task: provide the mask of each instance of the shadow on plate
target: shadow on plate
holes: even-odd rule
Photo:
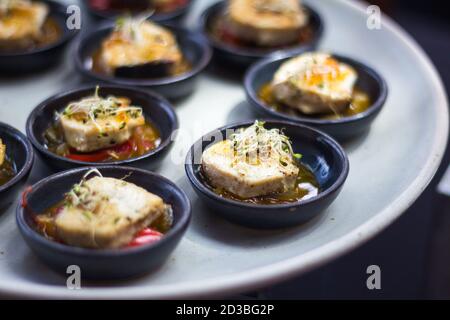
[[[319,226],[326,220],[328,216],[327,211],[324,211],[307,222],[299,226],[282,229],[272,230],[260,230],[248,228],[234,224],[218,216],[199,199],[190,197],[192,200],[193,211],[194,213],[190,228],[190,235],[195,234],[201,237],[203,241],[212,241],[227,246],[231,246],[241,248],[260,248],[275,247],[290,241],[294,241],[300,237],[305,237],[312,233]]]

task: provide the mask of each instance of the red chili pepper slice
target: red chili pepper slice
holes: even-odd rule
[[[128,154],[132,152],[132,145],[130,141],[126,141],[125,143],[119,145],[112,148],[110,149],[113,151],[117,153],[124,154]]]
[[[66,157],[73,160],[85,162],[100,162],[106,160],[110,157],[110,151],[117,153],[126,155],[132,153],[132,146],[130,141],[126,141],[126,142],[116,146],[98,151],[84,154],[76,153],[69,153]]]
[[[125,247],[136,247],[140,246],[154,243],[158,241],[162,238],[163,234],[157,231],[150,228],[145,228],[136,235],[136,237]]]
[[[224,27],[222,27],[220,31],[220,37],[221,37],[223,41],[233,45],[240,45],[241,43],[240,39],[230,32]]]
[[[27,198],[28,194],[32,191],[32,187],[31,186],[27,186],[22,193],[21,202],[21,206],[24,208],[26,208],[28,204],[28,202]]]
[[[87,162],[100,162],[109,158],[109,154],[104,150],[98,152],[86,154],[79,154],[71,153],[65,156],[67,157],[67,158],[78,161]]]

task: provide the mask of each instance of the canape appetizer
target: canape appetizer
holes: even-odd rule
[[[62,112],[56,114],[55,122],[44,132],[45,147],[55,154],[74,160],[88,162],[109,162],[139,157],[158,147],[161,141],[158,129],[145,118],[141,107],[132,105],[129,98],[112,96],[102,97],[98,94],[99,88],[97,87],[95,94],[73,102],[69,103]]]
[[[264,122],[256,121],[253,125],[247,128],[241,128],[228,139],[214,144],[203,152],[201,168],[206,181],[218,195],[232,199],[257,204],[274,204],[295,202],[316,196],[319,192],[319,186],[313,173],[300,162],[301,155],[293,151],[290,139],[278,129],[265,129]]]
[[[308,41],[311,36],[311,31],[308,24],[309,18],[300,1],[296,0],[229,0],[227,8],[223,16],[217,20],[213,31],[221,40],[231,44],[242,45],[247,45],[265,48],[288,46],[297,44]]]
[[[120,77],[133,78],[153,78],[174,76],[184,73],[190,69],[190,65],[184,57],[174,34],[168,29],[146,19],[146,17],[141,16],[132,18],[131,17],[118,19],[115,30],[105,39],[102,42],[99,49],[94,53],[93,60],[93,70],[98,73]]]
[[[115,13],[124,13],[129,12],[134,13],[138,13],[143,11],[154,10],[155,14],[165,13],[169,13],[185,6],[188,4],[190,0],[87,0],[92,9],[100,11],[110,12]]]
[[[6,146],[3,142],[1,138],[0,140],[0,186],[5,184],[6,183],[14,177],[16,172],[15,171],[13,163],[7,158],[6,153]]]
[[[138,246],[153,243],[160,240],[171,227],[172,223],[172,208],[158,196],[132,183],[127,182],[123,179],[104,177],[95,169],[87,172],[81,181],[73,186],[65,195],[62,201],[44,212],[35,216],[35,220],[38,231],[47,238],[56,241],[72,246],[95,249],[112,249]]]
[[[7,52],[28,51],[54,43],[61,37],[62,31],[58,23],[49,16],[49,8],[45,3],[37,1],[21,0],[2,0],[0,3],[0,52]]]
[[[310,116],[317,116],[330,118],[355,115],[364,111],[371,105],[369,95],[355,87],[359,76],[355,69],[348,64],[339,61],[329,54],[320,52],[304,53],[288,60],[281,65],[274,75],[271,83],[262,86],[259,93],[260,99],[274,108],[283,110],[288,109]]]

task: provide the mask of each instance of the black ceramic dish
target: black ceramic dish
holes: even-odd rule
[[[370,96],[372,103],[370,107],[365,111],[354,116],[337,119],[321,119],[304,116],[288,114],[280,111],[275,110],[259,99],[258,92],[263,85],[269,83],[272,79],[274,74],[282,63],[296,55],[284,55],[282,56],[276,56],[265,59],[253,65],[246,73],[244,83],[248,102],[261,115],[279,118],[309,125],[321,130],[340,140],[345,140],[359,135],[370,128],[370,126],[383,107],[388,95],[388,88],[386,83],[382,76],[373,69],[362,63],[347,57],[336,55],[332,55],[337,59],[354,67],[358,74],[358,80],[356,86],[364,91]]]
[[[27,135],[33,145],[49,166],[56,170],[63,170],[83,166],[126,165],[130,165],[145,168],[156,168],[170,149],[173,140],[172,136],[178,128],[178,120],[176,114],[171,105],[168,101],[156,94],[132,88],[105,85],[100,87],[99,92],[100,96],[106,96],[111,95],[128,97],[132,100],[132,104],[142,107],[144,115],[151,122],[159,129],[161,137],[161,144],[155,149],[139,157],[113,162],[97,162],[99,163],[77,161],[56,155],[44,147],[44,133],[54,120],[55,112],[64,109],[67,104],[93,94],[95,91],[95,86],[90,86],[59,94],[49,98],[37,106],[28,117],[26,125],[26,129]]]
[[[57,21],[62,31],[62,35],[56,42],[43,47],[24,52],[10,53],[0,53],[0,71],[9,74],[18,74],[34,72],[48,68],[60,61],[63,55],[65,48],[72,38],[77,34],[78,30],[68,30],[66,23],[67,16],[66,11],[66,6],[55,1],[43,0],[38,1],[48,4],[50,9],[50,17]]]
[[[75,61],[78,71],[89,80],[92,82],[107,82],[115,84],[154,90],[167,98],[176,99],[188,95],[193,91],[198,74],[209,64],[212,54],[211,50],[206,41],[202,36],[182,28],[172,26],[168,26],[175,34],[180,47],[187,60],[192,64],[192,69],[187,72],[180,75],[160,78],[138,79],[110,76],[94,72],[91,68],[92,62],[92,55],[98,48],[102,40],[108,36],[114,28],[112,24],[107,26],[103,26],[90,33],[78,43],[75,53]]]
[[[283,128],[286,135],[291,138],[294,151],[302,154],[302,164],[306,165],[314,174],[320,186],[321,192],[315,197],[291,204],[264,205],[250,204],[229,199],[219,196],[205,184],[201,174],[201,161],[194,161],[201,158],[202,152],[210,145],[215,143],[215,137],[223,138],[227,129],[234,129],[251,126],[253,122],[244,122],[223,127],[211,132],[204,136],[191,147],[186,159],[185,169],[188,177],[196,192],[199,196],[213,212],[234,223],[253,228],[268,229],[291,227],[305,222],[317,215],[329,206],[338,195],[345,181],[349,171],[349,163],[345,152],[335,140],[319,131],[306,126],[287,121],[267,120],[265,126],[269,128]]]
[[[151,16],[151,20],[158,22],[171,22],[176,23],[180,22],[186,15],[191,7],[194,0],[188,0],[186,5],[180,7],[172,11],[163,13],[156,13]],[[122,14],[120,13],[109,10],[99,10],[94,8],[89,4],[89,0],[83,0],[83,4],[87,11],[95,20],[99,20],[104,19],[113,20]]]
[[[290,46],[283,48],[270,48],[266,49],[246,47],[240,47],[222,42],[215,38],[211,33],[211,26],[213,21],[224,12],[226,5],[226,1],[222,1],[213,5],[204,11],[200,19],[200,30],[207,39],[214,50],[214,58],[221,62],[223,62],[238,67],[247,66],[261,59],[278,52],[293,53],[300,53],[305,51],[312,50],[316,48],[322,36],[324,28],[324,24],[319,14],[310,7],[305,5],[303,5],[310,18],[310,22],[313,32],[312,40],[306,43]]]
[[[0,212],[10,205],[16,197],[16,195],[23,185],[28,177],[32,167],[34,159],[34,152],[31,144],[25,136],[25,135],[16,129],[6,124],[0,122],[0,137],[6,146],[6,152],[7,158],[11,160],[16,170],[16,175],[4,185],[0,185]]]
[[[175,248],[186,230],[191,216],[191,208],[189,200],[183,191],[173,183],[162,176],[143,170],[128,167],[108,166],[99,169],[105,177],[123,178],[128,175],[126,181],[133,183],[159,196],[168,204],[172,206],[174,219],[172,228],[166,233],[162,239],[155,243],[134,248],[98,250],[70,246],[49,240],[37,232],[35,228],[34,215],[41,213],[61,200],[64,193],[68,191],[72,185],[79,182],[83,176],[90,168],[80,168],[56,174],[40,181],[31,187],[31,191],[26,196],[27,205],[25,209],[19,204],[16,211],[16,221],[19,229],[24,239],[37,256],[52,268],[57,271],[65,274],[68,265],[76,265],[80,267],[82,277],[99,280],[126,278],[143,274],[152,271],[163,263]]]

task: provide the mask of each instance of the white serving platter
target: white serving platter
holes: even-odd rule
[[[369,30],[366,26],[366,5],[348,1],[320,0],[307,2],[321,14],[327,26],[321,48],[356,58],[374,67],[386,78],[390,91],[386,106],[374,123],[369,133],[344,146],[350,158],[350,174],[341,195],[321,216],[301,227],[278,231],[255,231],[232,225],[216,217],[200,202],[192,190],[184,173],[183,160],[188,146],[203,134],[224,124],[254,117],[245,101],[244,92],[240,82],[210,71],[202,75],[196,93],[175,104],[182,128],[171,155],[167,157],[159,172],[177,183],[188,193],[193,205],[193,219],[186,235],[167,263],[159,270],[146,276],[123,282],[101,283],[82,283],[82,290],[69,290],[66,286],[66,278],[51,271],[34,256],[22,239],[15,225],[15,205],[0,216],[0,297],[55,298],[187,298],[224,296],[264,287],[289,278],[319,266],[351,250],[374,236],[403,213],[423,191],[435,172],[442,158],[448,136],[448,114],[445,92],[435,69],[425,54],[411,38],[386,16],[382,16],[382,25],[380,30]],[[39,75],[25,78],[0,78],[0,119],[24,131],[25,121],[31,109],[48,96],[79,85],[80,80],[72,68],[73,64],[69,54],[66,61],[58,68]],[[200,12],[213,1],[198,0],[188,20],[189,25],[194,25]],[[37,162],[30,179],[35,180],[45,174]]]

